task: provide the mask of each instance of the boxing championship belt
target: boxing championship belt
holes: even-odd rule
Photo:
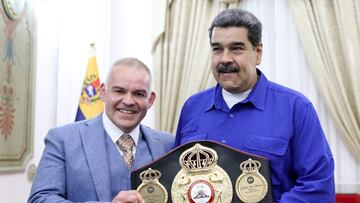
[[[268,203],[273,202],[271,180],[269,162],[266,158],[240,151],[217,142],[209,141],[195,141],[180,146],[172,150],[162,157],[139,169],[137,169],[131,173],[132,188],[138,190],[147,203],[215,203],[219,202],[224,203]]]

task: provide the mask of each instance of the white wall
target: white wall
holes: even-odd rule
[[[56,71],[57,65],[55,65],[57,61],[57,26],[56,24],[57,20],[57,12],[55,12],[55,5],[48,5],[52,11],[39,10],[34,8],[35,12],[40,11],[39,17],[43,16],[36,24],[44,25],[45,20],[56,22],[53,24],[47,23],[47,27],[39,27],[36,29],[34,34],[38,33],[38,37],[43,40],[39,40],[34,45],[43,51],[37,53],[37,66],[35,67],[36,71],[36,80],[35,85],[36,89],[35,93],[34,138],[34,155],[28,164],[37,163],[43,148],[43,144],[41,142],[48,128],[53,127],[55,123],[56,92],[54,91],[56,88]],[[0,202],[12,202],[16,203],[25,202],[29,192],[31,183],[27,180],[26,171],[23,172],[19,172],[3,174],[0,175]]]

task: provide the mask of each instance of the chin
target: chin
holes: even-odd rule
[[[227,90],[228,91],[233,91],[237,89],[238,88],[232,85],[233,84],[226,83],[222,83],[221,85],[223,89]]]
[[[235,93],[233,94],[238,93],[243,91],[239,90],[239,87],[232,87],[226,86],[228,87],[224,86],[223,85],[223,89],[224,89],[229,92],[231,93]]]

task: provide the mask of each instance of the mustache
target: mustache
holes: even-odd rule
[[[233,73],[240,72],[240,71],[239,67],[234,64],[220,64],[219,69],[218,67],[218,72],[223,73]]]

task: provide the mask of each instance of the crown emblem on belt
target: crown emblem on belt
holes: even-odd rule
[[[199,144],[195,144],[194,146],[188,149],[182,153],[179,159],[180,166],[190,172],[195,172],[199,171],[210,170],[210,168],[217,165],[218,157],[216,151],[210,148],[206,147],[203,146]]]
[[[241,163],[240,165],[240,169],[244,172],[252,172],[256,171],[255,172],[259,170],[261,166],[261,163],[260,162],[256,160],[252,160],[250,157],[248,160]]]
[[[157,180],[161,177],[161,172],[150,168],[140,173],[140,179],[144,182],[152,181]]]

